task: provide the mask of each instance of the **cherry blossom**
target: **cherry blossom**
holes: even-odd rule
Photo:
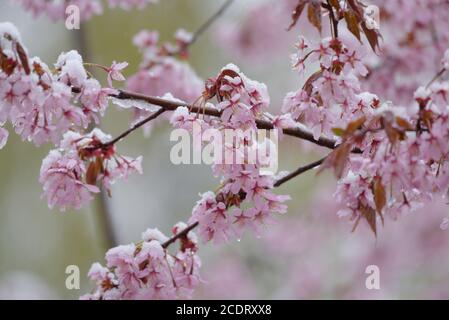
[[[181,237],[179,250],[174,254],[170,254],[166,249],[164,243],[168,238],[156,229],[149,229],[143,233],[142,241],[137,244],[123,245],[110,249],[106,254],[107,267],[103,267],[98,263],[93,264],[88,274],[89,278],[94,282],[96,286],[92,293],[84,295],[81,299],[97,300],[124,299],[159,299],[188,298],[192,296],[193,291],[200,283],[199,269],[202,264],[197,254],[197,244],[195,236],[192,231]],[[178,222],[172,230],[175,236],[184,230],[186,225]]]
[[[121,70],[125,69],[128,65],[128,63],[126,62],[116,63],[115,60],[109,69],[108,67],[108,78],[107,76],[109,86],[112,87],[112,80],[120,81],[124,81],[127,79],[122,75]]]
[[[160,42],[158,31],[142,30],[132,40],[142,54],[142,62],[137,73],[126,79],[121,72],[129,63],[113,61],[111,67],[85,62],[77,51],[69,51],[61,54],[52,68],[36,57],[31,58],[16,28],[10,23],[0,23],[0,149],[4,147],[10,133],[3,127],[7,124],[23,139],[38,145],[51,142],[55,147],[42,162],[39,180],[50,208],[57,207],[61,210],[85,208],[102,188],[111,195],[111,186],[117,181],[142,172],[142,157],[133,158],[118,153],[117,143],[141,127],[149,128],[152,121],[162,114],[175,129],[184,129],[195,135],[214,129],[223,137],[228,129],[238,133],[232,141],[225,141],[221,154],[214,154],[211,170],[219,186],[203,193],[192,210],[188,223],[174,225],[171,238],[154,228],[145,231],[140,242],[112,247],[105,255],[106,265],[93,264],[88,274],[96,287],[82,299],[159,299],[190,298],[201,282],[198,239],[192,230],[196,227],[200,241],[218,243],[240,239],[248,230],[260,235],[264,228],[286,212],[290,196],[274,193],[275,188],[309,170],[320,167],[318,173],[328,169],[334,172],[337,183],[333,196],[336,215],[350,219],[354,232],[364,221],[376,237],[380,227],[449,194],[448,140],[449,136],[449,37],[447,1],[395,1],[375,0],[385,14],[385,26],[392,32],[383,40],[374,22],[364,14],[365,6],[361,1],[322,1],[291,0],[272,15],[273,2],[258,6],[240,34],[227,35],[228,43],[241,44],[235,48],[250,56],[278,39],[278,33],[263,27],[281,24],[287,20],[275,17],[291,15],[289,30],[293,30],[305,11],[310,24],[323,36],[317,41],[299,35],[292,49],[291,68],[301,79],[302,85],[285,94],[280,114],[270,114],[272,102],[266,85],[245,75],[234,63],[227,64],[215,76],[203,81],[188,64],[189,49],[199,34],[178,29],[172,42]],[[258,141],[255,135],[259,129],[272,130],[282,136],[289,135],[331,150],[324,158],[289,173],[268,174],[263,170],[273,154],[266,155],[263,146],[271,145],[269,139]],[[75,4],[84,9],[83,20],[102,12],[99,1],[52,1],[22,0],[19,4],[36,15],[45,13],[55,20],[63,19],[65,4]],[[133,109],[132,125],[115,138],[94,127],[105,114],[110,99],[120,107]],[[297,278],[296,282],[310,292],[320,291],[319,276],[310,264],[304,267],[310,274],[309,279]],[[109,0],[109,5],[127,10],[158,2],[150,0]],[[103,69],[109,87],[105,88],[87,69],[93,67]],[[113,88],[113,80],[124,82],[127,90]],[[446,217],[440,224],[441,229],[447,229],[449,223]],[[167,250],[175,242],[180,248],[174,252]],[[297,241],[302,251],[308,242]],[[231,154],[232,162],[222,161]]]

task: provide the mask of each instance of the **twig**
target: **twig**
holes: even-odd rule
[[[221,117],[221,111],[217,109],[209,107],[199,107],[194,105],[190,105],[182,102],[176,102],[156,97],[144,95],[123,90],[119,90],[119,93],[110,95],[112,97],[122,100],[135,100],[147,102],[147,103],[161,107],[160,112],[167,111],[173,111],[182,106],[188,106],[190,111],[193,113],[199,113],[210,116],[217,117]],[[330,149],[335,149],[336,145],[336,141],[326,137],[322,137],[315,139],[312,133],[305,129],[298,127],[289,128],[283,129],[284,134],[305,140]],[[116,138],[107,143],[107,146],[117,142],[147,122],[153,120],[155,114],[152,115],[141,121],[144,123],[139,123],[133,127],[127,130]],[[258,128],[269,130],[274,129],[273,124],[267,120],[258,119],[256,122]],[[73,92],[79,92],[79,88],[74,88]]]
[[[233,2],[235,0],[227,0],[219,9],[214,15],[213,15],[204,23],[194,32],[192,38],[188,44],[188,46],[189,46],[196,42],[201,35],[222,15],[228,8]]]
[[[177,240],[185,236],[192,230],[197,227],[199,223],[197,222],[195,222],[184,229],[162,244],[162,246],[165,250],[168,247]]]
[[[105,148],[115,144],[127,136],[131,133],[144,125],[149,122],[155,119],[167,110],[163,109],[165,108],[161,108],[156,112],[152,113],[151,115],[144,119],[140,121],[124,132],[112,140],[108,142],[101,145],[101,147]]]
[[[306,172],[319,166],[324,162],[327,157],[327,156],[317,161],[301,167],[282,178],[275,182],[274,187],[279,187],[285,183],[298,176]]]
[[[317,167],[323,163],[328,156],[324,157],[324,158],[305,166],[303,166],[286,176],[276,181],[273,186],[278,187],[298,176],[312,169]],[[168,240],[161,245],[165,249],[179,239],[186,236],[189,232],[196,228],[199,224],[199,222],[194,222],[182,231],[178,233]]]

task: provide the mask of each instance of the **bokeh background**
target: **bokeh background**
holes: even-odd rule
[[[197,294],[197,298],[322,298],[326,299],[367,298],[449,298],[449,231],[443,231],[438,227],[448,211],[445,203],[435,203],[415,213],[402,217],[398,221],[388,220],[376,239],[366,226],[362,226],[354,233],[350,233],[352,225],[336,216],[337,208],[333,200],[334,178],[325,174],[317,176],[311,171],[279,190],[292,196],[288,213],[259,236],[251,235],[225,245],[204,245],[199,253],[203,261],[203,283]],[[46,201],[41,199],[41,187],[38,181],[40,164],[52,146],[35,147],[11,133],[7,146],[0,153],[0,298],[42,298],[75,299],[92,289],[86,276],[92,262],[103,262],[104,254],[109,247],[97,201],[89,210],[60,212],[48,209]],[[118,242],[124,244],[137,240],[146,228],[156,227],[167,233],[176,221],[187,220],[199,193],[215,188],[218,184],[209,167],[200,165],[176,166],[170,163],[169,124],[159,123],[147,139],[140,130],[118,145],[123,154],[144,157],[144,174],[115,185],[108,203],[110,218]],[[297,89],[302,81],[290,68],[289,55],[292,51],[294,38],[299,33],[313,33],[305,24],[291,33],[286,32],[287,18],[260,37],[282,38],[270,47],[269,41],[248,41],[248,47],[265,47],[268,54],[257,59],[251,55],[251,51],[235,52],[228,33],[245,25],[245,18],[256,1],[235,1],[232,7],[191,49],[190,63],[202,79],[214,76],[226,63],[235,62],[249,77],[268,84],[273,104],[272,111],[277,112],[286,92]],[[163,40],[171,40],[174,32],[180,27],[193,31],[221,5],[222,1],[188,0],[163,0],[159,5],[138,11],[106,10],[104,14],[82,25],[83,47],[92,62],[108,65],[114,60],[130,62],[126,75],[130,75],[137,71],[141,58],[136,48],[132,45],[132,37],[142,29],[157,29]],[[0,21],[11,21],[18,27],[31,55],[39,56],[50,65],[61,52],[80,47],[79,31],[68,31],[63,24],[50,22],[45,16],[35,19],[7,1],[0,1]],[[322,152],[286,137],[280,147],[280,170],[290,170],[320,156]],[[111,106],[101,125],[104,131],[115,135],[128,127],[131,114]],[[368,290],[365,286],[365,268],[372,264],[379,266],[381,273],[381,290]],[[81,290],[67,290],[65,269],[68,265],[78,265],[81,272]],[[266,17],[261,17],[261,27]]]

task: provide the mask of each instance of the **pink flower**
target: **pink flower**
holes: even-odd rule
[[[49,207],[58,206],[62,212],[68,207],[72,207],[77,209],[81,208],[91,201],[92,197],[92,193],[96,193],[100,190],[95,186],[87,184],[81,180],[86,171],[85,166],[75,153],[62,154],[59,150],[52,150],[49,154],[43,161],[40,173],[39,181],[43,186],[44,194],[47,198]]]
[[[196,254],[197,245],[185,245],[196,238],[192,230],[185,239],[180,239],[181,245],[178,252],[171,255],[162,245],[161,241],[166,241],[167,237],[156,229],[149,229],[143,235],[143,241],[138,244],[123,245],[110,249],[106,254],[107,267],[103,267],[98,263],[93,264],[88,275],[95,284],[95,289],[91,294],[83,296],[82,299],[162,299],[191,298],[194,290],[200,284],[199,271],[202,262]],[[185,226],[185,224],[177,224],[174,229]]]
[[[112,87],[112,80],[121,81],[125,81],[126,79],[121,72],[124,69],[129,65],[128,62],[125,62],[117,63],[114,61],[111,66],[112,67],[107,68],[108,72],[108,74],[107,78],[109,86]]]

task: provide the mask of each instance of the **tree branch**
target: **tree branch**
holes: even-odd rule
[[[199,107],[194,105],[190,105],[185,103],[172,101],[156,97],[144,95],[123,90],[119,90],[119,94],[112,94],[111,97],[122,100],[137,100],[146,102],[150,104],[158,106],[162,108],[159,112],[168,111],[173,111],[180,107],[184,106],[189,107],[190,111],[195,113],[199,113],[210,116],[217,117],[221,117],[221,111],[217,109],[208,107]],[[320,137],[319,139],[315,139],[312,133],[305,129],[298,127],[289,128],[283,129],[284,134],[311,142],[317,145],[331,149],[335,149],[336,145],[336,141],[326,137]],[[146,119],[142,120],[143,123],[137,125],[127,130],[112,141],[107,143],[108,146],[120,140],[147,122],[153,119],[154,113]],[[273,124],[267,120],[258,119],[256,122],[258,128],[269,130],[274,129]],[[74,92],[79,92],[79,89],[74,88]]]
[[[151,115],[144,119],[140,121],[124,132],[112,140],[100,146],[103,148],[105,148],[115,144],[127,136],[131,133],[159,116],[166,111],[164,108],[160,108],[159,110],[151,114]]]
[[[230,6],[233,2],[235,0],[227,0],[219,9],[219,10],[213,15],[195,31],[191,40],[188,44],[188,46],[189,46],[195,43],[202,34],[220,17]]]
[[[285,183],[302,174],[317,167],[323,163],[327,157],[327,156],[317,161],[304,166],[300,167],[288,175],[276,181],[273,186],[275,187],[279,187]],[[179,239],[184,237],[191,231],[196,228],[199,224],[199,222],[195,222],[190,225],[184,229],[162,244],[162,247],[165,249],[175,242]]]
[[[274,187],[279,187],[285,183],[298,176],[302,174],[319,166],[326,160],[327,156],[317,161],[301,167],[275,182]]]

